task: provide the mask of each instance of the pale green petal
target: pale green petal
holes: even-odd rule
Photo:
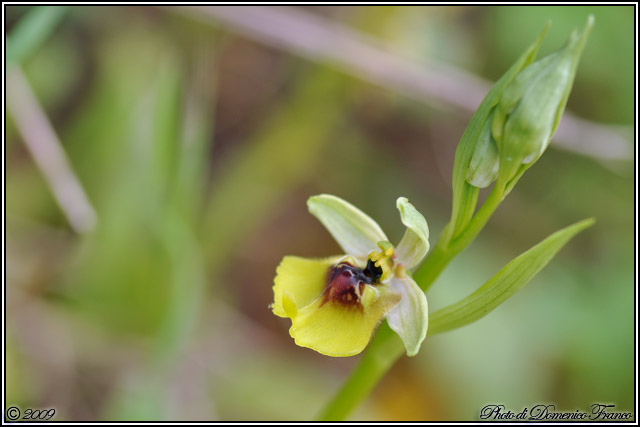
[[[395,254],[396,262],[402,265],[407,269],[411,269],[420,263],[429,250],[429,232],[427,223],[425,219],[406,198],[402,197],[397,199],[397,207],[400,212],[402,222],[407,228],[407,229],[401,241],[398,245],[394,253]]]
[[[401,294],[401,298],[400,303],[393,308],[387,315],[387,320],[389,325],[400,337],[404,343],[408,356],[413,356],[417,354],[423,341],[426,337],[428,326],[428,309],[427,300],[424,292],[420,289],[412,278],[406,276],[402,278],[393,278],[390,283],[393,289]]]
[[[310,304],[321,295],[327,284],[327,279],[328,269],[338,261],[341,257],[333,257],[321,259],[311,259],[292,256],[285,256],[281,262],[277,269],[273,287],[274,297],[274,302],[271,307],[275,315],[282,317],[291,317],[290,313],[295,307],[299,308]],[[283,304],[283,299],[286,293],[288,309]]]
[[[307,202],[309,211],[321,222],[347,254],[359,257],[366,257],[370,252],[378,249],[377,242],[388,240],[384,233],[376,222],[367,215],[354,206],[340,198],[332,195],[323,194],[310,197]]]
[[[312,304],[298,310],[297,314],[292,317],[292,325],[290,329],[290,335],[294,338],[297,345],[310,348],[323,354],[334,357],[344,357],[358,354],[366,347],[376,327],[384,316],[398,301],[400,297],[396,294],[386,285],[378,285],[374,286],[366,285],[361,300],[362,307],[352,306],[345,306],[331,300],[324,302],[322,298],[315,300]]]

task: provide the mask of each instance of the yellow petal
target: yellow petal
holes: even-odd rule
[[[303,308],[299,308],[297,314],[292,317],[292,326],[289,334],[294,338],[297,345],[307,347],[326,355],[336,357],[342,357],[355,355],[361,352],[369,342],[374,330],[381,320],[394,305],[398,303],[400,296],[394,292],[386,285],[365,285],[359,304],[351,305],[345,305],[335,301],[318,298],[311,304]]]
[[[286,292],[283,293],[282,302],[282,306],[284,310],[286,317],[290,317],[291,318],[296,316],[297,314],[297,307]]]
[[[328,269],[338,261],[341,257],[333,257],[321,259],[310,259],[293,256],[285,256],[278,267],[273,287],[274,301],[272,308],[274,314],[281,317],[291,317],[296,310],[310,304],[322,294],[327,284]],[[286,292],[286,301],[284,299]]]

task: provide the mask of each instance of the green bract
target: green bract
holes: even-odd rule
[[[496,142],[492,134],[491,129],[494,115],[493,110],[485,122],[477,140],[476,145],[466,175],[466,179],[468,183],[475,187],[483,188],[487,187],[496,180],[499,168],[499,154]]]

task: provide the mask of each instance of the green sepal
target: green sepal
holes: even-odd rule
[[[367,257],[370,252],[378,249],[377,242],[389,240],[377,223],[362,211],[339,197],[326,194],[322,194],[308,198],[307,205],[309,210],[325,227],[344,251],[347,254],[359,257]]]

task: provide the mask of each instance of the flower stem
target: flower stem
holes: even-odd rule
[[[474,216],[465,230],[457,237],[449,243],[449,248],[455,252],[454,256],[460,252],[470,244],[484,227],[494,212],[506,195],[505,192],[506,185],[501,185],[499,180],[494,186],[491,192],[482,206]]]
[[[357,365],[342,387],[325,408],[319,417],[319,421],[327,421],[344,420],[356,406],[365,399],[385,374],[402,355],[404,351],[403,343],[385,322],[381,326]],[[504,197],[505,186],[496,184],[482,206],[472,219],[466,229],[453,240],[446,242],[441,239],[430,252],[422,266],[414,274],[414,278],[417,284],[426,292],[451,260],[472,242],[487,222]]]
[[[447,241],[440,239],[435,246],[430,252],[422,266],[414,273],[414,279],[419,286],[426,292],[449,263],[454,258],[472,242],[486,224],[489,219],[504,198],[504,186],[496,184],[493,188],[487,199],[471,220],[466,229],[453,240]],[[453,226],[448,223],[447,227]]]
[[[366,398],[384,375],[402,354],[404,350],[402,342],[396,333],[394,333],[385,321],[379,329],[368,348],[351,374],[338,392],[324,409],[318,419],[320,421],[329,421],[344,420],[358,404]]]

